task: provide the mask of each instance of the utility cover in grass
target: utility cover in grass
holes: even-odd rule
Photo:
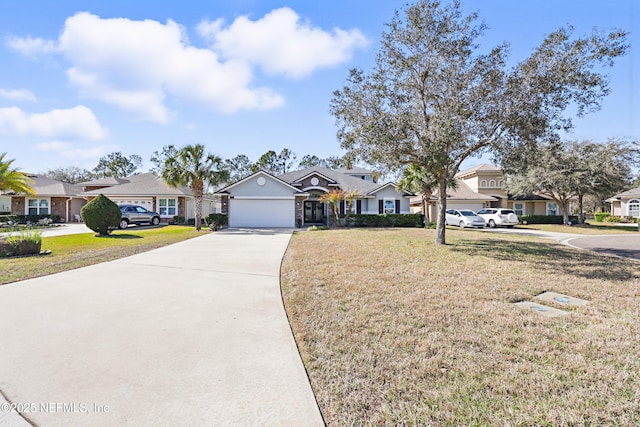
[[[535,297],[535,298],[541,301],[548,302],[552,302],[563,305],[570,306],[582,306],[587,305],[589,301],[570,296],[565,295],[553,292],[545,292]]]
[[[536,312],[546,317],[554,317],[563,316],[569,314],[569,312],[540,304],[533,302],[525,301],[514,303],[518,306],[522,308],[531,310]]]

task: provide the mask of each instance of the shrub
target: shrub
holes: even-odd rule
[[[17,234],[13,234],[7,237],[6,242],[9,247],[9,253],[4,255],[22,256],[27,255],[40,254],[42,240],[41,232],[37,230],[23,230]],[[0,251],[6,250],[6,244],[4,249],[0,249]]]
[[[184,224],[185,222],[185,217],[183,216],[179,216],[177,215],[173,217],[172,223],[175,224]]]
[[[14,221],[21,224],[32,223],[37,223],[39,220],[49,218],[55,223],[61,223],[61,215],[11,215],[14,217]]]
[[[594,218],[596,222],[602,222],[606,220],[606,218],[610,217],[612,215],[608,212],[599,212],[601,213],[596,213],[594,214]]]
[[[217,213],[212,213],[207,216],[206,219],[207,224],[216,224],[219,226],[224,226],[228,225],[228,218],[227,214]]]
[[[520,224],[563,224],[563,217],[559,215],[521,215],[518,217]],[[569,221],[573,224],[578,223],[578,216],[569,216]]]
[[[111,230],[117,228],[121,219],[121,212],[119,206],[102,194],[101,194],[81,208],[81,215],[84,222],[87,227],[103,236],[109,234]]]
[[[424,217],[420,214],[380,214],[376,215],[358,214],[352,214],[350,217],[350,224],[359,227],[424,227]]]
[[[619,216],[614,216],[610,215],[604,218],[604,222],[613,223],[617,223],[621,222],[622,218]]]
[[[329,230],[329,227],[325,225],[321,226],[312,225],[307,228],[307,231],[314,231]]]

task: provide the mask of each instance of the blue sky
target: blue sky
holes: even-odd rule
[[[211,152],[227,159],[242,153],[255,160],[265,151],[289,148],[300,158],[308,153],[323,157],[341,154],[333,119],[328,110],[333,90],[341,88],[351,67],[372,68],[384,25],[405,2],[394,0],[291,1],[227,0],[187,2],[182,1],[0,0],[0,148],[22,170],[34,172],[71,165],[92,169],[101,157],[113,151],[142,156],[146,171],[151,153],[165,145],[205,144]],[[574,25],[576,35],[588,35],[592,29],[640,29],[640,2],[636,0],[465,0],[462,6],[469,12],[477,10],[489,29],[481,41],[482,48],[489,48],[503,41],[510,41],[512,64],[525,58],[545,35],[566,24]],[[604,140],[610,137],[640,138],[640,35],[632,32],[630,52],[609,70],[612,92],[598,112],[574,121],[576,127],[568,138]]]

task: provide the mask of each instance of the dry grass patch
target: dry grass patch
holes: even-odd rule
[[[435,247],[433,230],[401,229],[370,230],[354,229],[295,234],[283,262],[282,281],[286,309],[327,425],[640,425],[640,325],[640,274],[637,263],[583,252],[553,242],[515,235],[488,235],[482,232],[447,230],[448,246]],[[568,317],[550,319],[515,307],[512,302],[529,299],[545,291],[554,291],[589,300],[591,304],[574,310]]]

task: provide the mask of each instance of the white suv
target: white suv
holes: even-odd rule
[[[477,212],[477,215],[483,217],[486,223],[490,228],[494,228],[497,226],[506,226],[507,228],[511,228],[519,223],[518,217],[515,212],[511,209],[497,208],[485,208]]]

